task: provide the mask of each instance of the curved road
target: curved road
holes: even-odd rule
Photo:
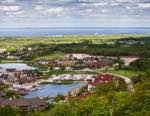
[[[114,73],[105,73],[105,74],[109,74],[118,77],[124,80],[127,85],[128,85],[128,90],[129,90],[129,92],[134,93],[135,90],[134,90],[134,86],[133,86],[132,80],[129,77],[123,76],[122,75],[114,74]],[[96,72],[96,73],[103,73],[104,72],[98,71],[98,70],[91,70],[91,69],[87,70],[87,71]],[[84,71],[86,71],[85,69]],[[82,70],[83,71],[83,70]]]
[[[128,86],[128,90],[133,93],[134,93],[134,87],[131,79],[128,77],[116,74],[110,73],[106,73],[104,74],[109,74],[123,79]]]

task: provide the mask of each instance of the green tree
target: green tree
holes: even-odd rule
[[[107,116],[109,113],[109,106],[108,101],[106,97],[102,97],[92,96],[88,98],[79,104],[78,109],[78,116]]]
[[[124,66],[125,62],[120,58],[122,57],[117,57],[117,58],[113,60],[115,61],[113,62],[118,63],[118,68],[120,69]]]
[[[128,92],[117,92],[116,94],[115,92],[114,98],[115,104],[114,102],[113,112],[113,116],[129,116],[130,115],[128,111],[129,110],[128,106],[129,108],[129,104],[130,96]]]
[[[95,91],[96,89],[96,94],[100,96],[101,95],[105,95],[109,93],[110,92],[114,92],[116,89],[115,83],[112,81],[109,82],[104,84],[97,85]]]
[[[6,92],[6,97],[9,98],[18,98],[19,96],[13,91],[9,90],[7,91]]]
[[[17,115],[17,111],[13,108],[9,106],[5,106],[5,107],[0,108],[0,116],[16,116]]]
[[[59,100],[64,100],[64,96],[62,94],[58,94],[55,98],[54,100],[57,102],[61,101]]]
[[[27,115],[30,116],[45,116],[45,113],[44,112],[34,111],[35,112],[31,112]]]

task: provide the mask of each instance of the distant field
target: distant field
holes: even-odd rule
[[[143,34],[139,35],[140,34],[136,35],[137,34],[132,35],[126,34],[128,35],[119,34],[121,35],[69,35],[58,37],[47,36],[45,37],[5,37],[7,38],[1,37],[0,40],[0,48],[5,48],[9,50],[10,50],[26,46],[26,45],[39,44],[37,43],[50,44],[55,44],[70,43],[74,43],[72,42],[76,43],[80,42],[84,40],[88,40],[93,42],[94,43],[99,43],[108,42],[112,40],[117,39],[132,37],[147,37],[149,36],[150,38],[150,35],[141,35]]]
[[[45,56],[39,57],[33,60],[42,60],[40,59],[50,60],[62,57],[63,56],[65,55],[61,52],[56,52]]]

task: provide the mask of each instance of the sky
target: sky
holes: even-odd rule
[[[0,28],[14,28],[35,27],[150,27],[150,0],[0,0]]]

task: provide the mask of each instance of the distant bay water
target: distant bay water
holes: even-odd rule
[[[150,28],[145,28],[141,27],[131,28],[132,27],[128,28],[127,27],[125,28],[111,28],[113,27],[109,28],[108,27],[106,28],[96,28],[92,27],[82,28],[81,27],[79,28],[75,27],[77,28],[0,28],[0,36],[3,37],[21,36],[54,36],[71,35],[76,35],[74,34],[83,35],[90,35],[103,34],[107,34],[105,35],[110,34],[150,34]]]

